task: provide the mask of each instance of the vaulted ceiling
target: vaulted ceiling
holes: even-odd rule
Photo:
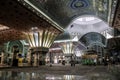
[[[85,46],[89,46],[95,43],[100,43],[100,44],[105,46],[106,44],[106,38],[102,35],[99,33],[93,32],[91,32],[86,34],[82,37],[81,38],[79,41],[81,41]]]
[[[25,34],[23,32],[13,29],[3,29],[5,30],[1,30],[0,33],[0,45],[4,43],[4,42],[18,40],[25,40],[26,38]]]
[[[85,14],[89,15],[93,15],[97,16],[103,20],[109,23],[111,18],[111,15],[113,18],[113,14],[112,16],[111,14],[111,11],[114,11],[114,7],[116,7],[112,5],[115,3],[116,5],[116,0],[27,0],[21,1],[23,0],[17,0],[23,3],[21,4],[23,4],[30,8],[30,6],[35,9],[36,9],[36,13],[38,12],[42,13],[45,17],[48,17],[54,21],[54,22],[58,23],[58,25],[62,26],[64,28],[68,26],[74,19],[82,15],[86,15]]]
[[[32,27],[37,27],[40,29],[46,29],[50,27],[51,27],[50,30],[57,30],[62,31],[76,18],[82,15],[94,15],[107,22],[110,24],[113,24],[113,26],[117,27],[119,26],[118,23],[120,24],[119,19],[119,12],[118,8],[117,8],[115,20],[113,23],[114,17],[114,14],[116,7],[117,0],[0,0],[0,43],[6,42],[8,41],[21,39],[25,39],[25,33],[23,32],[27,32],[30,31]],[[54,27],[55,29],[52,28]]]
[[[26,8],[22,5],[20,4],[15,0],[9,0],[3,1],[5,0],[0,0],[0,12],[1,10],[0,15],[0,24],[6,25],[7,26],[11,28],[13,28],[19,30],[27,31],[31,29],[32,27],[36,27],[37,26],[39,28],[44,28],[42,27],[46,28],[52,26],[51,24],[47,22],[43,19],[39,17],[34,13]]]
[[[25,7],[32,11],[38,15],[40,15],[40,17],[44,18],[50,22],[52,23],[56,23],[56,24],[64,29],[71,26],[70,24],[74,22],[77,18],[85,15],[89,15],[94,16],[106,22],[108,27],[111,26],[112,26],[114,18],[114,14],[116,9],[116,6],[118,2],[118,0],[23,0],[25,1],[21,0],[18,0],[18,2],[25,6],[27,6]],[[92,26],[95,26],[93,29],[97,32],[99,30],[101,33],[102,31],[100,31],[102,29],[104,31],[105,29],[103,28],[105,26],[100,24],[102,24],[104,23],[100,23]],[[86,32],[89,31],[90,33],[89,24],[87,27],[89,27],[88,29],[85,25],[85,29],[86,30],[82,30],[81,28],[77,29],[82,31],[81,32],[82,34],[79,35],[85,35],[82,32]],[[99,28],[98,30],[96,26],[99,26],[100,30]],[[75,26],[76,28],[76,23]],[[80,21],[79,23],[81,23]],[[79,26],[81,26],[80,24]],[[102,25],[100,26],[99,25]],[[104,26],[102,27],[101,26],[102,26]]]
[[[102,33],[107,30],[111,30],[111,26],[110,28],[109,25],[100,19],[94,16],[87,15],[83,15],[85,16],[82,16],[77,19],[73,21],[74,22],[70,24],[66,29],[66,31],[68,31],[71,35],[73,37],[78,36],[79,39],[86,34],[92,32],[96,32],[101,34]]]
[[[8,41],[15,40],[26,39],[25,34],[25,32],[29,32],[32,28],[33,27],[38,27],[40,29],[47,29],[51,31],[63,31],[58,29],[57,28],[45,20],[46,19],[41,18],[31,11],[19,3],[15,0],[0,0],[0,43],[3,43]]]

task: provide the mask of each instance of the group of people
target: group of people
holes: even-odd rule
[[[71,60],[70,64],[71,62],[71,66],[75,66],[75,64],[76,64],[74,60]]]
[[[74,60],[71,60],[70,62],[71,66],[75,66],[75,64],[76,64]],[[62,62],[62,65],[65,65],[66,63],[66,61],[64,59]]]

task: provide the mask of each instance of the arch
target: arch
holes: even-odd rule
[[[102,47],[106,47],[105,46],[103,43],[99,42],[94,42],[90,44],[89,47],[91,47],[95,45]]]
[[[89,46],[90,44],[95,43],[103,44],[105,47],[106,43],[106,39],[105,36],[102,35],[102,34],[95,32],[90,32],[88,33],[87,33],[80,38],[79,41],[85,45],[85,46]]]
[[[24,51],[24,46],[22,42],[18,40],[16,41],[11,41],[7,43],[7,47],[8,45],[7,49],[8,53],[12,53],[12,50],[13,46],[18,46],[19,49],[22,54]]]
[[[66,31],[68,31],[71,36],[74,37],[77,35],[78,37],[79,35],[79,39],[84,35],[87,33],[94,32],[101,33],[109,29],[111,29],[111,27],[104,21],[98,17],[93,15],[83,15],[81,16],[80,16],[74,19],[69,25],[66,29]]]
[[[107,21],[106,21],[100,17],[95,15],[96,14],[85,13],[87,14],[82,14],[78,16],[75,16],[68,25],[69,26],[75,21],[80,18],[85,17],[94,17],[98,19],[103,21],[104,22],[106,23],[104,24],[108,24]]]

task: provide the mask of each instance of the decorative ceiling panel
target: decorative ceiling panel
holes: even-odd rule
[[[49,30],[50,32],[59,33],[62,31],[58,29],[44,19],[39,17],[39,16],[34,13],[19,3],[18,4],[17,0],[0,0],[0,43],[2,43],[13,40],[17,40],[26,39],[25,36],[26,35],[22,32],[28,32],[32,30],[32,28],[38,27],[36,28],[44,30]]]
[[[110,8],[112,7],[108,6],[112,4],[110,2],[113,0],[27,0],[27,2],[30,2],[32,4],[44,13],[46,14],[52,19],[64,28],[73,20],[79,16],[87,14],[85,15],[94,15],[99,17],[105,21],[108,22],[108,15],[110,11]]]
[[[53,27],[52,25],[43,19],[36,15],[36,14],[29,10],[25,7],[19,3],[15,0],[0,0],[0,12],[1,10],[0,15],[0,24],[6,25],[7,26],[11,28],[18,29],[16,30],[28,31],[33,27],[34,27],[43,28],[41,29],[49,27]]]
[[[8,29],[4,30],[1,30],[0,33],[0,44],[1,44],[5,42],[17,40],[22,40],[26,39],[26,37],[24,33],[20,31],[18,31],[14,29]]]
[[[120,32],[120,0],[118,0],[117,8],[116,9],[116,13],[114,18],[113,27],[118,29]]]

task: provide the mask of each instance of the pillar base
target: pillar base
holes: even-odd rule
[[[39,55],[39,60],[38,58],[39,62],[39,65],[45,65],[46,63],[45,59],[46,57],[47,51],[41,51],[37,54]]]
[[[45,65],[46,64],[45,57],[46,59],[46,55],[48,51],[48,49],[47,48],[43,49],[44,48],[40,49],[42,48],[35,48],[31,49],[32,54],[31,52],[32,56],[31,54],[31,64],[33,62],[34,65],[31,66],[34,66]]]
[[[13,61],[12,66],[17,67],[18,67],[18,59],[13,59]]]

